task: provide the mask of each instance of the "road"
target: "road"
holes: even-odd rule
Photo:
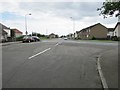
[[[93,42],[77,41],[58,39],[52,39],[54,40],[49,40],[38,42],[28,43],[24,43],[16,44],[5,46],[2,47],[2,57],[3,83],[2,82],[3,88],[102,88],[100,77],[98,74],[96,62],[96,56],[97,56],[109,50],[115,49],[117,45],[117,43],[111,43]]]

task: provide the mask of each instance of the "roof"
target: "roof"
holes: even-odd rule
[[[84,28],[79,32],[83,31],[87,31],[85,30],[88,29],[100,24],[101,25],[107,29],[105,26],[100,23],[99,23],[92,25],[86,28]]]
[[[76,33],[79,33],[81,31],[76,31]]]
[[[53,33],[52,33],[49,35],[57,35]]]
[[[7,32],[3,30],[2,32],[3,36],[5,34],[9,34]]]
[[[12,29],[10,30],[14,30],[15,33],[21,33],[22,35],[22,32],[20,30],[16,29]]]
[[[0,24],[2,27],[2,29],[8,29],[10,28],[6,26],[1,23]]]
[[[118,22],[115,27],[114,29],[114,31],[119,24],[120,26],[120,22]]]

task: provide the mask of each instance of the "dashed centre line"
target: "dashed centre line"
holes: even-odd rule
[[[58,43],[53,46],[58,46],[60,44]]]
[[[53,46],[57,46],[63,42],[58,42],[58,43]]]
[[[42,54],[51,49],[52,48],[47,48],[49,49],[46,49],[34,55],[29,57],[28,59],[31,59],[41,54]],[[61,43],[58,43],[53,46],[57,46]]]
[[[47,51],[51,49],[52,48],[47,48],[49,49],[46,49],[30,57],[27,59],[31,59],[41,54],[46,52]]]

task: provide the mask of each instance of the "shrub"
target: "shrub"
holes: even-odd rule
[[[18,37],[17,36],[16,41],[22,41],[22,40],[24,36],[25,35]]]
[[[96,39],[93,35],[92,40],[96,40]]]
[[[118,41],[118,37],[117,36],[113,36],[111,39],[114,41]]]

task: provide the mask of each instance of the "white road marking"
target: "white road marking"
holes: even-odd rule
[[[101,68],[100,62],[99,58],[100,60],[100,57],[97,57],[97,68],[102,82],[103,88],[106,90],[108,90],[108,86],[106,80],[104,76]]]
[[[58,42],[58,43],[53,46],[57,46],[63,42]]]
[[[28,58],[29,59],[31,59],[41,54],[46,52],[47,51],[51,49],[52,48],[50,48],[43,50],[43,51],[36,54]]]
[[[60,44],[58,43],[53,46],[58,46]]]

